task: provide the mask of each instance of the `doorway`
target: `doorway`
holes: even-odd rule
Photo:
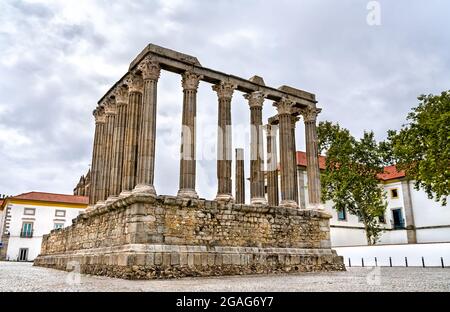
[[[28,261],[28,248],[20,248],[19,251],[19,256],[18,261]]]

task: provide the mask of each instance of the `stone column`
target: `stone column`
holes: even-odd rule
[[[211,87],[218,94],[218,111],[217,156],[217,170],[218,188],[216,200],[233,200],[232,191],[232,180],[231,176],[232,172],[232,142],[231,119],[231,101],[235,86],[227,82],[222,82]]]
[[[142,117],[140,125],[139,140],[139,146],[137,168],[137,183],[134,192],[152,195],[156,195],[154,184],[155,145],[156,141],[156,125],[157,103],[157,83],[160,76],[160,66],[150,58],[146,58],[138,66],[142,73],[144,82]]]
[[[114,156],[111,168],[110,189],[110,201],[118,197],[122,189],[122,174],[124,154],[125,131],[127,123],[128,88],[125,84],[116,88],[114,94],[116,101],[116,107],[117,113],[115,123],[113,141],[113,152]]]
[[[192,198],[199,198],[195,189],[196,169],[196,158],[195,160],[196,142],[195,122],[196,116],[196,96],[199,82],[202,77],[191,72],[187,71],[182,75],[183,99],[182,126],[180,158],[180,171],[179,190],[177,196]]]
[[[267,204],[267,201],[265,197],[263,165],[263,145],[262,112],[262,108],[264,100],[264,93],[257,91],[250,94],[245,94],[244,97],[248,100],[250,108],[251,141],[250,144],[251,151],[250,168],[250,190],[251,204]]]
[[[305,170],[299,169],[297,170],[299,185],[299,204],[300,208],[305,209],[306,207],[305,190],[304,171]]]
[[[268,204],[271,206],[279,206],[279,198],[278,175],[278,168],[277,145],[277,135],[278,125],[268,123],[266,126],[267,132],[267,184]]]
[[[95,198],[95,206],[102,204],[104,192],[103,176],[104,164],[104,153],[105,139],[106,117],[104,107],[100,105],[99,109],[99,114],[98,118],[99,126],[99,133],[95,158],[96,160],[94,165],[95,169],[95,182],[94,186]]]
[[[318,157],[319,157],[318,148],[318,141],[316,127],[316,119],[321,110],[314,107],[309,106],[300,111],[304,119],[305,127],[306,147],[307,169],[308,190],[309,204],[311,208],[321,208],[321,196],[320,175],[320,171]]]
[[[296,145],[295,132],[296,122],[299,121],[299,117],[293,115],[291,116],[292,122],[292,136],[291,134],[292,139],[293,153],[294,154],[292,158],[293,159],[294,175],[295,186],[294,191],[294,199],[298,204],[299,202],[298,181],[297,160],[297,154]]]
[[[292,133],[292,108],[293,102],[287,98],[282,98],[280,101],[275,103],[278,113],[280,134],[280,159],[281,181],[281,201],[280,205],[293,208],[297,208],[298,206],[295,200],[295,177],[293,164],[294,164],[293,158]]]
[[[114,129],[115,125],[116,113],[116,106],[115,99],[109,98],[105,100],[106,127],[105,149],[104,167],[103,176],[103,184],[104,194],[103,198],[106,200],[110,194],[110,186],[111,170],[114,156],[113,149]]]
[[[97,201],[97,187],[98,175],[99,171],[98,170],[98,166],[99,146],[101,142],[100,138],[102,130],[102,126],[105,121],[105,118],[101,108],[97,107],[93,112],[95,119],[95,130],[93,148],[91,167],[91,184],[89,198],[89,208],[93,207]]]
[[[417,243],[415,223],[414,220],[413,208],[412,204],[410,188],[409,180],[404,180],[401,182],[402,186],[402,195],[404,206],[405,214],[405,218],[408,244],[413,244]]]
[[[235,153],[235,173],[236,177],[235,184],[235,200],[237,204],[245,204],[245,184],[244,161],[244,149],[240,148],[236,148]]]
[[[121,196],[126,196],[130,195],[136,183],[136,175],[138,148],[139,124],[141,115],[143,82],[142,76],[135,73],[131,73],[127,79],[127,83],[129,88],[129,99],[127,107],[127,125],[125,131],[125,140],[124,153],[123,168],[122,189]]]

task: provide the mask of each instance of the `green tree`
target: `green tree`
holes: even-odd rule
[[[320,122],[318,128],[319,150],[326,153],[326,171],[321,175],[322,193],[322,201],[332,200],[337,211],[345,209],[351,214],[358,216],[364,225],[368,244],[372,245],[376,243],[382,230],[379,220],[384,214],[387,204],[385,200],[385,193],[377,178],[377,174],[383,172],[385,149],[384,144],[379,144],[375,141],[373,132],[365,132],[362,138],[358,140],[353,137],[348,130],[330,122]]]
[[[405,170],[406,175],[411,179],[415,181],[415,189],[423,188],[430,199],[433,198],[445,205],[447,198],[450,194],[450,91],[445,91],[438,95],[422,95],[417,99],[421,102],[407,116],[408,123],[402,127],[401,131],[389,131],[387,142],[391,149],[393,161],[395,162],[400,170]]]

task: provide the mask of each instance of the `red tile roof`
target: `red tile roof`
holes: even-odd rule
[[[405,177],[405,172],[403,171],[398,171],[395,165],[391,165],[384,168],[384,173],[377,175],[380,180],[386,181]],[[306,153],[302,151],[297,151],[296,155],[297,157],[297,165],[299,166],[306,167],[307,163],[306,160]],[[320,169],[324,170],[326,167],[326,157],[320,155],[319,158],[319,165]]]
[[[40,192],[36,192],[32,191],[32,192],[23,193],[16,196],[11,197],[10,199],[33,200],[40,201],[55,202],[75,204],[88,204],[88,197],[84,196],[71,195]]]
[[[297,161],[297,165],[300,166],[306,167],[307,165],[306,157],[306,153],[302,151],[297,151],[296,155]],[[324,170],[326,167],[326,157],[320,155],[319,158],[319,168]]]
[[[398,171],[395,165],[391,165],[384,168],[384,173],[380,174],[378,174],[378,178],[384,181],[395,179],[402,178],[406,176],[404,171]]]

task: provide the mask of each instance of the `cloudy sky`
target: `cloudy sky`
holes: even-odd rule
[[[398,129],[405,121],[406,114],[417,103],[416,98],[419,94],[437,93],[450,87],[450,3],[444,0],[424,1],[379,1],[379,25],[368,25],[367,16],[374,12],[366,7],[370,1],[358,0],[253,1],[249,0],[147,1],[17,1],[1,0],[0,5],[0,194],[16,194],[33,190],[53,192],[70,193],[81,175],[88,170],[91,160],[94,123],[92,112],[98,100],[126,71],[131,60],[150,42],[196,56],[204,66],[246,78],[256,74],[264,77],[266,84],[275,87],[285,84],[315,93],[323,111],[318,120],[330,120],[350,129],[355,136],[360,136],[364,130],[373,130],[378,139],[384,139],[388,129]],[[178,188],[179,152],[182,94],[179,75],[163,72],[159,83],[156,175],[155,184],[159,194],[175,194]],[[217,105],[216,96],[206,82],[199,87],[197,124],[199,131],[197,186],[200,197],[213,198],[216,192],[215,148]],[[235,126],[233,146],[248,148],[247,127],[249,120],[248,105],[240,93],[235,93],[232,103],[232,118]],[[297,129],[297,147],[304,150],[303,125],[299,123]],[[276,113],[268,100],[263,111],[264,119]]]

